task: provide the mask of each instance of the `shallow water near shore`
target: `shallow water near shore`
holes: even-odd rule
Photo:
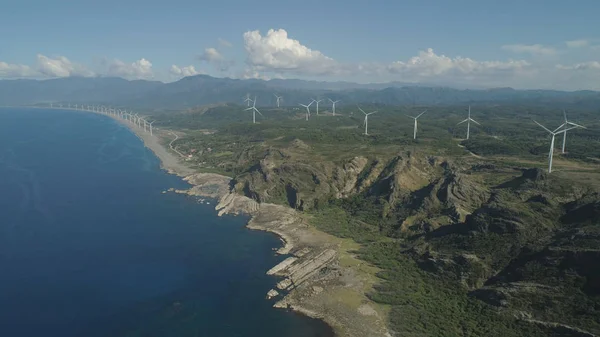
[[[182,180],[161,170],[159,161],[126,127],[107,117],[85,112],[0,107],[0,336],[14,337],[147,336],[173,337],[200,336],[234,336],[323,337],[332,335],[330,328],[320,321],[272,308],[272,302],[264,299],[266,293],[277,281],[264,272],[286,257],[274,255],[273,249],[282,245],[277,237],[269,233],[248,230],[244,227],[247,217],[216,216],[213,199],[208,205],[186,196],[161,192],[171,187],[183,188],[187,186]]]

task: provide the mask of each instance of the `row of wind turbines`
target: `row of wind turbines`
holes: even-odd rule
[[[141,129],[143,124],[144,132],[149,132],[152,137],[153,133],[153,123],[156,121],[149,122],[145,116],[141,116],[133,111],[127,112],[127,110],[123,110],[104,106],[105,105],[93,105],[75,104],[67,103],[64,108],[62,102],[61,104],[59,102],[58,107],[81,111],[86,111],[100,113],[127,121]],[[55,108],[54,104],[50,102],[50,108]]]
[[[558,135],[563,134],[561,153],[565,153],[566,140],[568,131],[579,128],[586,128],[585,126],[571,122],[567,118],[566,110],[563,109],[564,121],[560,126],[553,130],[551,130],[534,120],[534,122],[548,132],[551,136],[550,148],[548,158],[548,172],[552,173],[552,168],[555,138]],[[471,117],[471,108],[469,105],[467,118],[456,125],[466,123],[467,127],[466,134],[466,140],[469,140],[470,136],[470,126],[471,122],[480,125],[482,125]],[[308,121],[311,116],[310,106],[314,103],[316,103],[316,114],[319,115],[319,104],[323,99],[317,100],[312,98],[309,104],[298,104],[306,109],[306,120]],[[373,111],[368,113],[357,105],[357,107],[364,115],[364,119],[363,124],[365,128],[364,135],[369,135],[368,130],[368,117],[373,114],[377,113],[377,111]],[[256,95],[253,101],[248,96],[245,101],[249,103],[252,102],[252,106],[244,110],[253,110],[253,123],[256,123],[255,114],[257,112],[262,116],[260,112],[256,107]],[[417,139],[418,119],[428,110],[426,110],[415,116],[411,116],[407,115],[407,117],[414,119],[413,139]],[[334,101],[328,98],[328,99],[332,104],[332,113],[335,117],[335,104],[341,101],[339,100]],[[280,99],[283,97],[274,94],[277,99],[277,107],[280,107]]]

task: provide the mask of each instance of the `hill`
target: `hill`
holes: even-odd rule
[[[311,98],[320,97],[341,100],[340,106],[359,103],[368,103],[390,105],[439,105],[480,103],[503,104],[508,102],[543,106],[558,105],[567,108],[588,108],[600,105],[600,93],[591,91],[566,92],[546,90],[517,90],[509,88],[485,89],[478,90],[433,86],[417,86],[399,82],[372,84],[359,84],[347,82],[323,82],[286,79],[280,79],[267,81],[254,79],[243,80],[226,78],[216,78],[205,75],[195,75],[170,83],[143,80],[129,81],[119,78],[65,78],[39,81],[35,80],[0,80],[0,105],[25,105],[55,103],[78,103],[116,105],[127,108],[156,110],[183,109],[201,105],[227,102],[240,104],[244,95],[257,96],[259,106],[276,106],[275,92],[283,96],[283,106],[297,106],[299,102],[309,102]]]

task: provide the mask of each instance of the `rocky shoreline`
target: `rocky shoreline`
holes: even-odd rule
[[[339,265],[340,239],[319,231],[308,225],[302,215],[292,208],[280,205],[261,203],[237,193],[230,186],[231,178],[213,173],[194,173],[194,170],[184,165],[177,156],[170,152],[160,143],[159,138],[167,135],[163,132],[156,133],[153,137],[122,120],[114,118],[131,129],[161,161],[161,167],[170,173],[183,177],[192,187],[186,190],[171,189],[172,192],[194,196],[214,198],[219,201],[215,208],[219,216],[226,214],[243,214],[251,216],[246,228],[266,231],[276,234],[282,241],[282,245],[276,253],[291,256],[265,273],[282,278],[266,295],[266,299],[275,301],[273,307],[293,310],[313,318],[321,319],[334,329],[336,336],[360,336],[387,337],[391,336],[386,327],[386,317],[371,307],[368,298],[359,289],[370,282],[362,278],[356,270]],[[360,298],[361,305],[357,308],[347,304],[339,294],[347,291],[357,292],[352,297]]]
[[[340,244],[339,240],[308,225],[302,215],[292,208],[275,204],[261,203],[230,190],[230,178],[210,173],[196,173],[185,178],[193,187],[187,190],[171,190],[174,192],[194,196],[215,198],[219,201],[215,208],[219,215],[230,214],[246,214],[252,217],[246,226],[250,229],[268,231],[277,235],[283,240],[283,246],[277,250],[278,254],[291,255],[265,273],[282,278],[265,296],[269,300],[275,300],[274,307],[293,310],[311,317],[320,319],[331,325],[338,336],[391,336],[386,328],[385,319],[372,308],[365,296],[358,310],[345,305],[344,301],[335,295],[341,291],[358,291],[356,286],[364,281],[353,270],[339,265]]]

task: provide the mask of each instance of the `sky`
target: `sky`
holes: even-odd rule
[[[298,78],[324,81],[381,82],[393,81],[467,87],[511,87],[519,89],[600,90],[600,0],[560,1],[556,0],[500,1],[483,0],[359,1],[355,0],[339,1],[276,1],[266,0],[170,1],[4,0],[0,13],[0,79],[28,78],[39,79],[75,76],[113,76],[169,82],[197,74],[246,79]]]

